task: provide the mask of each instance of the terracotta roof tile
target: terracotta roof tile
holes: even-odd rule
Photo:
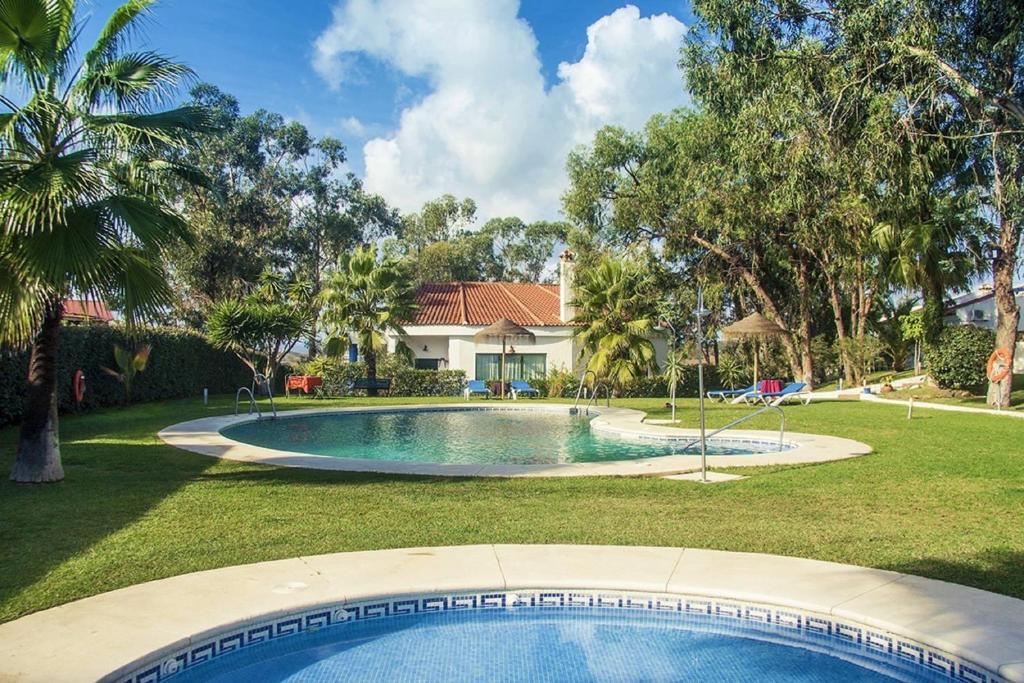
[[[559,285],[493,282],[455,282],[426,284],[419,289],[416,297],[419,307],[409,325],[489,325],[502,318],[506,318],[518,324],[528,326],[560,326],[565,325],[560,318]]]
[[[70,299],[64,301],[64,317],[71,319],[84,319],[88,318],[100,321],[110,322],[114,319],[112,313],[108,310],[103,302],[91,300],[80,300]]]

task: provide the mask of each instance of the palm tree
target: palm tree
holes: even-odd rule
[[[328,338],[325,349],[329,355],[337,355],[348,343],[348,333],[353,332],[366,363],[367,379],[377,379],[377,354],[386,349],[385,333],[390,332],[405,335],[401,323],[409,319],[416,307],[414,290],[411,279],[398,262],[392,259],[378,261],[376,246],[358,247],[351,255],[345,253],[339,258],[337,266],[328,273],[320,298],[324,307],[323,319],[328,332]],[[375,396],[375,389],[368,392]]]
[[[56,362],[64,299],[73,293],[95,296],[106,294],[124,303],[125,322],[133,326],[169,302],[171,295],[159,258],[167,245],[188,238],[188,227],[171,207],[163,192],[171,181],[204,184],[201,174],[175,160],[175,151],[190,145],[193,133],[209,130],[207,114],[197,107],[158,111],[157,107],[191,71],[153,52],[125,52],[126,42],[153,0],[130,0],[113,13],[80,64],[75,58],[80,25],[76,20],[77,0],[10,0],[0,4],[0,103],[7,111],[0,111],[0,302],[0,343],[31,345],[28,386],[17,454],[11,478],[19,482],[47,482],[63,479],[59,449],[56,393]]]
[[[651,375],[657,371],[654,346],[650,338],[653,328],[657,301],[652,291],[650,278],[636,261],[621,259],[605,258],[593,268],[578,271],[575,281],[575,297],[572,305],[578,311],[572,322],[580,324],[576,336],[581,347],[580,358],[587,357],[587,368],[617,388],[639,377]]]

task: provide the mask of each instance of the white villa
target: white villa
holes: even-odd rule
[[[948,325],[963,325],[970,324],[994,331],[996,311],[992,285],[986,284],[972,292],[958,296],[946,302],[944,313],[944,322]],[[1014,355],[1014,372],[1024,372],[1024,314],[1018,326],[1017,345]],[[1024,310],[1024,284],[1016,284],[1014,290],[1018,306]]]
[[[576,371],[578,348],[573,339],[574,326],[568,323],[575,315],[570,305],[574,262],[573,252],[565,250],[559,260],[559,284],[543,284],[500,282],[458,282],[425,284],[417,292],[418,309],[413,320],[403,326],[407,334],[402,339],[413,351],[417,369],[463,369],[468,379],[490,380],[500,377],[501,340],[475,341],[473,335],[504,317],[526,328],[535,335],[535,340],[510,341],[506,349],[507,379],[529,379],[546,375],[551,369],[560,368]],[[667,345],[659,334],[654,340],[659,364],[667,358]],[[391,335],[388,341],[389,350],[394,351],[399,336]]]

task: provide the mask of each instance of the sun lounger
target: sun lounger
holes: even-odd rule
[[[788,400],[795,399],[803,401],[805,405],[809,403],[811,398],[811,392],[804,391],[806,385],[803,383],[790,383],[781,390],[776,392],[763,392],[759,391],[749,392],[742,396],[743,401],[749,404],[752,402],[759,402],[765,405],[770,405],[777,406]]]
[[[753,384],[748,387],[741,389],[726,389],[722,388],[709,391],[706,393],[706,397],[711,400],[718,401],[724,401],[733,398],[739,397],[751,392],[755,391],[756,387]]]
[[[514,380],[510,382],[511,392],[513,400],[517,400],[520,394],[536,397],[540,396],[539,390],[530,386],[528,382],[523,380]]]
[[[485,381],[481,380],[469,380],[464,391],[465,399],[468,401],[473,394],[483,394],[486,398],[491,395],[491,391],[487,386]]]

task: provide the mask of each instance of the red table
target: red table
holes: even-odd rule
[[[287,396],[292,389],[299,390],[306,394],[312,393],[314,389],[323,385],[323,378],[318,376],[290,375],[286,379],[285,391]]]

